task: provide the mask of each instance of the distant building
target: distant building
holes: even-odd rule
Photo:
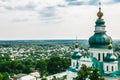
[[[40,73],[36,71],[37,72],[33,72],[28,75],[36,77],[36,80],[40,78]]]
[[[28,74],[30,75],[24,74],[19,74],[15,75],[11,78],[14,78],[11,80],[36,80],[40,79],[40,74],[38,72],[34,72],[32,73]]]
[[[89,48],[88,52],[83,54],[79,52],[81,51],[79,50],[78,46],[78,42],[76,39],[75,49],[72,55],[71,60],[71,65],[67,70],[67,80],[73,80],[73,78],[77,77],[77,73],[80,69],[81,65],[84,64],[87,66],[91,66],[99,68],[99,71],[101,75],[108,76],[115,76],[119,74],[120,74],[120,70],[118,69],[120,69],[119,65],[120,61],[119,63],[119,58],[115,56],[113,51],[112,44],[112,38],[106,34],[105,28],[106,26],[105,27],[105,22],[102,18],[103,14],[101,11],[101,7],[99,7],[99,12],[97,14],[98,18],[95,23],[96,24],[95,27],[94,35],[89,38]]]

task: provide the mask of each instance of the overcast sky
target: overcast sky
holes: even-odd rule
[[[97,18],[96,14],[98,11],[98,7],[99,0],[0,0],[0,40],[12,40],[37,39],[75,39],[76,35],[78,38],[79,39],[87,39],[94,34],[94,30],[95,22]],[[101,0],[102,4],[102,11],[104,14],[103,18],[105,22],[107,34],[113,38],[114,39],[120,39],[120,0]]]

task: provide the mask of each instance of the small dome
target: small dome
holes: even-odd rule
[[[106,48],[104,47],[108,48],[110,40],[112,40],[111,37],[110,37],[104,33],[103,34],[101,33],[95,33],[94,35],[89,38],[89,41],[90,47],[94,47],[101,48],[103,47]]]
[[[108,62],[112,61],[116,61],[117,59],[115,55],[111,54],[107,54],[107,55],[104,60],[104,61]]]
[[[102,19],[96,19],[98,20],[94,23],[97,24],[95,26],[97,27],[102,26],[100,27],[105,27],[104,23],[105,25],[105,21]]]
[[[81,58],[81,54],[78,52],[74,52],[72,56],[72,59],[77,59]]]

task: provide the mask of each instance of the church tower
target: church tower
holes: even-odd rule
[[[97,14],[98,18],[95,23],[96,24],[95,27],[94,35],[89,38],[89,51],[88,51],[90,56],[94,58],[96,60],[93,65],[98,68],[99,68],[101,74],[109,74],[113,72],[118,70],[119,66],[118,68],[118,63],[117,58],[113,53],[112,42],[112,38],[106,34],[105,25],[105,21],[101,18],[103,17],[103,13],[101,11],[101,4],[99,4],[99,12]]]
[[[71,65],[67,70],[67,80],[73,80],[73,78],[77,77],[77,72],[79,71],[80,67],[80,59],[82,55],[78,52],[80,51],[78,45],[78,41],[76,37],[75,48],[75,49],[71,56]]]
[[[95,23],[95,28],[94,35],[89,38],[89,52],[91,56],[96,58],[97,60],[101,62],[105,60],[104,59],[108,52],[109,53],[113,53],[112,44],[112,38],[106,34],[105,26],[106,28],[105,24],[105,21],[101,18],[103,17],[103,13],[101,11],[101,4],[99,4],[99,12],[97,14],[98,18]]]

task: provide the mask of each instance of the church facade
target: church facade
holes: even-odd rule
[[[95,28],[94,35],[89,38],[89,48],[88,53],[86,53],[82,54],[79,49],[78,45],[78,41],[76,39],[75,48],[75,49],[73,53],[72,52],[71,61],[71,65],[67,70],[67,80],[73,80],[73,78],[77,77],[77,73],[80,69],[81,65],[84,64],[89,67],[94,66],[92,67],[96,67],[98,68],[101,75],[115,76],[116,75],[120,74],[119,68],[120,70],[119,63],[119,59],[118,57],[114,55],[112,44],[112,38],[106,34],[105,28],[106,26],[105,27],[105,22],[102,18],[103,14],[101,11],[101,7],[99,7],[99,12],[97,14],[98,18],[95,23]]]

